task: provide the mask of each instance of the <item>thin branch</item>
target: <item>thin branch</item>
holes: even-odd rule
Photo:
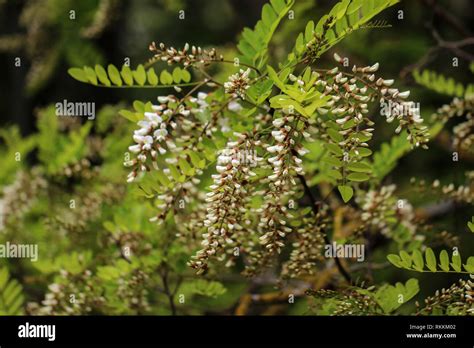
[[[443,49],[448,50],[452,52],[461,58],[468,61],[474,61],[474,55],[471,54],[460,48],[465,46],[474,45],[474,37],[470,36],[470,33],[465,33],[463,34],[470,37],[456,41],[445,41],[434,27],[433,23],[429,23],[425,26],[430,30],[432,36],[436,42],[436,46],[429,48],[425,54],[416,62],[410,65],[403,68],[400,73],[400,77],[404,78],[415,69],[419,69],[424,66],[428,64],[435,59],[437,54]]]
[[[471,35],[470,31],[463,26],[458,19],[436,3],[436,0],[422,0],[423,4],[433,10],[436,15],[443,20],[457,31],[462,35],[467,36]]]
[[[93,85],[94,87],[105,88],[128,89],[132,88],[143,89],[161,89],[177,87],[186,87],[199,85],[204,82],[202,81],[196,81],[198,82],[182,83],[178,84],[162,85],[155,85],[157,86],[149,85],[130,85],[132,86],[126,85],[119,86],[113,85],[108,86],[104,85]],[[208,81],[204,81],[205,84]]]
[[[474,56],[471,54],[465,51],[460,48],[465,46],[474,45],[474,37],[470,37],[457,41],[448,41],[444,40],[438,32],[432,27],[432,34],[436,41],[437,41],[438,47],[450,50],[456,54],[460,57],[468,61],[474,60]]]
[[[168,269],[166,268],[161,275],[163,284],[163,291],[166,296],[167,296],[172,314],[173,315],[177,315],[177,311],[176,306],[174,302],[174,295],[171,291],[169,285],[168,273]]]

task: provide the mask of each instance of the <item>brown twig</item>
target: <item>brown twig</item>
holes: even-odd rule
[[[451,14],[445,9],[438,5],[436,0],[422,0],[423,4],[433,10],[434,14],[443,20],[457,31],[462,35],[467,36],[471,35],[470,31],[463,26],[456,17]]]
[[[438,52],[444,49],[452,52],[461,58],[470,61],[474,61],[474,56],[460,48],[465,46],[474,45],[474,37],[471,36],[472,34],[464,30],[458,30],[463,35],[469,37],[456,41],[445,41],[434,27],[432,22],[426,25],[430,31],[432,36],[436,42],[436,46],[429,48],[425,54],[416,62],[402,69],[400,73],[400,77],[404,78],[414,70],[422,67],[434,60]],[[436,5],[434,9],[437,15],[438,14],[442,13],[443,18],[447,19],[450,24],[459,24],[456,19],[447,12],[443,10],[439,12],[440,7]],[[430,0],[426,0],[423,2],[432,4],[435,2]]]
[[[175,291],[171,292],[169,284],[168,272],[168,268],[165,268],[162,273],[161,275],[163,284],[163,291],[166,296],[167,296],[170,307],[170,308],[172,315],[176,315],[177,311],[176,306],[174,302],[174,296],[176,289],[175,290]]]

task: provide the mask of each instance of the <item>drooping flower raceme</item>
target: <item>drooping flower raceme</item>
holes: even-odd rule
[[[196,97],[189,97],[185,100],[178,100],[178,98],[172,95],[157,97],[159,104],[151,106],[152,110],[144,112],[144,118],[136,123],[140,128],[134,131],[133,138],[135,144],[129,147],[129,151],[136,156],[123,164],[133,168],[128,177],[128,182],[134,181],[140,171],[150,171],[149,163],[157,170],[159,167],[159,156],[163,157],[169,152],[179,154],[181,149],[176,143],[184,141],[190,136],[184,133],[196,128],[196,121],[191,117],[202,112],[207,109],[209,105],[206,101],[207,94],[200,91]],[[169,161],[176,161],[176,158],[168,158],[160,162]],[[180,131],[172,137],[170,133]],[[167,168],[163,168],[165,172]]]
[[[414,211],[413,207],[407,200],[397,199],[395,196],[396,185],[391,185],[383,186],[376,190],[370,190],[364,196],[357,199],[361,207],[361,219],[368,231],[379,232],[389,238],[393,237],[397,226],[402,227],[411,240],[423,241],[423,237],[417,234]]]
[[[204,223],[207,231],[203,234],[202,249],[198,251],[189,264],[193,268],[197,269],[199,273],[203,273],[208,267],[208,259],[212,256],[222,261],[227,259],[227,266],[233,265],[232,254],[238,251],[241,242],[236,237],[243,228],[241,225],[242,215],[246,212],[245,199],[249,194],[246,184],[256,175],[252,170],[252,165],[241,153],[247,153],[253,147],[252,142],[246,134],[235,133],[237,140],[228,142],[226,148],[221,151],[217,159],[216,169],[217,173],[212,175],[213,183],[210,187],[211,191],[207,195],[207,214]],[[259,162],[262,158],[256,157],[252,160]]]
[[[150,157],[153,166],[158,168],[157,159],[158,154],[164,155],[167,151],[163,143],[166,139],[168,135],[168,122],[163,122],[163,116],[171,116],[174,111],[168,108],[168,103],[172,101],[176,101],[176,97],[172,96],[158,97],[158,101],[162,104],[152,106],[153,112],[145,112],[143,119],[136,123],[140,128],[134,131],[133,138],[136,144],[129,147],[129,151],[136,155],[137,157],[123,164],[126,166],[135,168],[129,173],[127,181],[132,182],[138,174],[138,171],[146,171],[150,170],[147,161]]]
[[[148,171],[152,168],[160,171],[172,181],[176,181],[170,167],[178,168],[182,170],[183,161],[189,162],[188,151],[198,151],[196,147],[197,142],[190,143],[189,139],[193,133],[200,133],[202,125],[199,115],[207,111],[210,107],[206,99],[208,95],[203,92],[199,92],[196,97],[189,96],[179,99],[172,95],[157,97],[158,105],[152,105],[146,108],[151,111],[145,111],[143,119],[136,123],[141,127],[134,131],[133,137],[135,144],[129,147],[129,151],[136,156],[124,164],[133,168],[128,177],[128,182],[133,182],[139,172]],[[177,181],[172,187],[164,187],[155,197],[155,204],[158,209],[157,214],[149,220],[160,224],[171,210],[176,211],[177,205],[189,204],[197,192],[196,186],[201,181],[197,176],[202,175],[202,169],[194,168],[195,176],[184,182]]]
[[[379,68],[379,62],[370,66],[360,67],[353,65],[351,74],[343,71],[339,72],[337,67],[329,71],[327,75],[333,75],[335,84],[331,86],[325,86],[330,90],[335,89],[338,95],[335,99],[343,97],[350,96],[358,102],[352,105],[367,106],[367,102],[375,100],[377,96],[380,102],[381,112],[386,118],[389,123],[396,119],[399,123],[395,133],[399,133],[405,128],[408,132],[407,139],[416,147],[420,146],[426,149],[428,140],[428,130],[421,117],[419,107],[412,101],[408,100],[411,91],[405,91],[401,92],[396,88],[393,87],[394,79],[389,79],[377,78],[375,74]],[[343,59],[338,55],[334,53],[334,58],[338,63],[343,64]],[[359,121],[362,121],[362,114],[356,114]],[[345,123],[349,118],[340,121]],[[350,105],[347,109],[351,109]],[[340,113],[343,114],[345,110]]]
[[[177,64],[183,64],[184,68],[198,64],[207,65],[214,61],[218,61],[223,59],[223,56],[218,56],[215,47],[209,50],[203,49],[198,46],[190,46],[187,42],[182,49],[177,49],[173,47],[168,47],[163,43],[156,44],[154,41],[149,45],[149,50],[154,53],[154,58],[166,62],[170,65]]]
[[[324,259],[322,251],[325,243],[324,238],[324,229],[328,226],[323,222],[319,222],[322,218],[322,213],[320,213],[315,217],[310,218],[312,219],[303,218],[301,224],[296,231],[296,241],[292,243],[293,248],[288,261],[283,264],[282,271],[282,276],[290,278],[296,277],[307,274],[314,274],[316,270],[315,265]],[[314,221],[318,221],[318,224],[314,225]]]
[[[294,217],[291,213],[287,204],[289,199],[293,195],[296,185],[295,176],[303,174],[302,160],[298,157],[308,153],[297,140],[301,135],[297,128],[299,122],[306,123],[297,116],[289,115],[283,115],[282,117],[274,119],[272,123],[275,128],[271,133],[275,145],[267,146],[266,149],[270,155],[268,162],[272,169],[273,173],[267,177],[268,187],[263,194],[264,200],[262,206],[254,211],[259,217],[258,229],[260,234],[259,241],[263,250],[254,249],[250,252],[249,263],[245,272],[250,275],[268,263],[273,255],[280,252],[285,245],[285,239],[292,230],[288,225],[290,220]],[[306,132],[302,131],[303,136],[310,136]]]

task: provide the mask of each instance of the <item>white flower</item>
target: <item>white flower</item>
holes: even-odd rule
[[[161,123],[161,118],[154,112],[146,112],[144,113],[145,119],[146,119],[150,121],[155,121],[159,123]]]
[[[268,179],[272,181],[276,180],[278,177],[278,175],[277,174],[273,174],[273,175],[268,176]]]
[[[134,153],[136,153],[140,152],[141,148],[142,147],[138,144],[130,146],[129,147],[128,149],[130,149],[128,150]]]
[[[153,142],[153,137],[151,136],[146,136],[145,138],[144,136],[142,148],[144,150],[151,150],[151,149]]]
[[[282,151],[284,147],[281,145],[273,145],[275,146],[271,146],[267,148],[267,151],[271,153],[277,152],[277,153]]]
[[[410,91],[404,91],[406,92],[402,92],[398,94],[399,97],[403,99],[407,98],[410,94]]]
[[[230,156],[220,155],[218,158],[217,163],[220,164],[227,164],[231,161],[231,157]]]
[[[134,134],[138,135],[143,136],[147,135],[149,131],[147,128],[144,127],[134,131]]]
[[[283,118],[280,118],[273,120],[273,122],[272,122],[275,127],[281,127],[285,122]]]
[[[250,67],[245,71],[241,69],[238,73],[229,76],[228,81],[224,83],[225,92],[229,94],[235,94],[239,96],[244,100],[245,95],[245,91],[250,87],[249,83],[250,81],[248,77],[250,73]]]
[[[162,129],[158,129],[154,132],[154,136],[157,141],[161,141],[164,140],[168,133],[166,129],[164,128],[160,128]]]
[[[301,156],[303,156],[307,154],[308,152],[309,154],[309,150],[308,150],[304,148],[301,148],[297,150],[298,154]]]
[[[375,72],[377,71],[379,67],[379,63],[378,62],[376,63],[368,69],[370,72]]]
[[[230,111],[237,112],[238,112],[242,110],[242,106],[237,102],[236,101],[232,101],[228,104],[228,108]]]
[[[350,118],[351,117],[347,116],[346,117],[339,119],[336,120],[336,123],[341,124],[343,124],[347,122]]]
[[[217,165],[216,168],[217,172],[222,173],[227,170],[227,167],[223,166],[221,166]]]
[[[150,122],[146,120],[142,120],[138,122],[137,125],[143,128],[149,128],[150,126]]]
[[[412,118],[413,122],[418,123],[423,123],[423,118],[422,120],[421,116],[417,113],[413,115]]]
[[[230,126],[229,125],[229,119],[226,117],[222,118],[219,118],[218,122],[221,128],[221,132],[226,133],[224,132],[228,132],[232,130]]]
[[[135,133],[133,136],[133,140],[137,143],[143,143],[144,141],[144,136],[140,135]]]

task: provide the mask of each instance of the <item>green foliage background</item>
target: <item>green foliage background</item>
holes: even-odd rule
[[[176,93],[167,85],[189,83],[194,77],[186,71],[158,65],[152,74],[146,63],[151,56],[147,48],[152,40],[181,48],[187,42],[214,48],[230,60],[239,54],[243,63],[255,64],[259,69],[292,60],[288,55],[299,33],[304,31],[309,20],[316,22],[335,5],[336,1],[296,0],[293,6],[294,19],[289,19],[285,11],[275,35],[261,38],[262,47],[257,56],[245,44],[254,34],[242,30],[245,26],[253,28],[259,17],[264,1],[112,1],[7,1],[0,1],[0,63],[2,67],[0,110],[0,185],[4,204],[11,203],[12,210],[0,235],[0,243],[38,243],[39,261],[0,259],[0,315],[37,314],[292,314],[336,314],[340,304],[359,296],[371,298],[365,311],[351,314],[413,314],[416,300],[420,301],[472,272],[473,234],[467,224],[474,214],[471,204],[460,204],[442,214],[428,218],[428,225],[435,225],[422,233],[436,256],[405,236],[403,230],[393,224],[398,240],[373,240],[377,247],[369,251],[369,263],[380,266],[353,272],[354,284],[341,288],[337,276],[323,273],[298,280],[280,280],[270,272],[254,278],[245,278],[236,271],[223,268],[204,276],[197,276],[186,264],[194,249],[175,236],[176,224],[171,213],[160,227],[148,221],[156,212],[156,202],[146,199],[161,187],[171,184],[166,177],[150,176],[139,185],[127,185],[124,159],[136,121],[158,95]],[[467,62],[461,59],[458,67],[452,67],[452,52],[442,49],[427,66],[413,73],[408,69],[436,44],[426,24],[434,25],[446,40],[458,40],[460,34],[421,1],[406,1],[386,9],[378,18],[393,26],[384,29],[385,23],[372,23],[374,27],[355,31],[318,59],[318,66],[331,67],[333,51],[362,66],[379,61],[385,76],[396,79],[399,90],[410,89],[412,99],[421,103],[422,114],[425,119],[455,96],[463,97],[472,92],[472,73]],[[468,153],[458,162],[452,162],[452,151],[445,141],[454,120],[443,129],[433,122],[430,127],[435,138],[430,143],[430,151],[412,150],[403,135],[393,136],[393,125],[381,125],[372,142],[374,183],[397,184],[399,192],[416,207],[421,217],[431,206],[444,202],[444,197],[435,193],[420,194],[409,181],[412,177],[429,182],[436,180],[457,186],[465,183],[464,173],[473,168],[473,152]],[[96,119],[92,121],[56,117],[54,104],[65,99],[72,101],[92,101],[96,103]],[[472,3],[461,1],[439,1],[440,5],[455,16],[468,33],[473,31]],[[317,161],[323,149],[316,145],[310,149],[308,168],[319,173],[308,180],[312,186],[327,182],[327,169]],[[216,150],[226,144],[224,137],[207,146],[211,154],[200,153],[190,164],[204,170]],[[88,81],[82,66],[90,66],[89,75],[98,75],[98,85],[136,85],[150,88],[102,88],[80,83],[69,76],[68,71],[78,80]],[[220,64],[209,68],[216,79],[224,83],[237,69],[231,65]],[[120,76],[108,63],[120,69],[125,59],[130,59],[133,72]],[[267,86],[259,86],[260,90],[249,90],[256,102],[263,93]],[[175,181],[185,181],[194,168],[188,168],[188,173],[173,175]],[[467,314],[453,307],[435,314]],[[462,250],[462,261],[452,257],[452,247]],[[306,282],[312,290],[306,292],[299,282]],[[20,68],[14,65],[17,56],[22,60]],[[70,9],[75,11],[75,20],[70,19]],[[297,296],[295,302],[287,300],[293,295]],[[186,19],[178,18],[183,9]],[[424,68],[437,73],[422,72]]]

